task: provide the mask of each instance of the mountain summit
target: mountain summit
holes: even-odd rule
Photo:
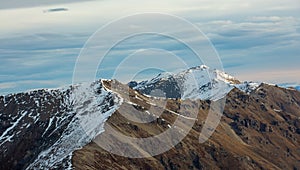
[[[257,87],[259,86],[259,83],[247,82],[242,83],[237,79],[224,72],[215,69],[211,69],[205,65],[200,65],[202,66],[193,67],[187,70],[185,70],[176,74],[168,73],[163,73],[158,75],[154,78],[148,81],[136,82],[130,82],[128,85],[132,88],[143,93],[148,95],[161,96],[169,98],[195,99],[210,100],[217,100],[226,96],[227,93],[231,91],[235,87],[241,89],[241,90],[249,93]],[[158,89],[161,93],[159,94],[155,93]]]
[[[41,89],[22,93],[0,96],[0,169],[7,170],[18,169],[150,169],[296,169],[300,167],[300,154],[299,150],[300,132],[300,92],[293,89],[289,89],[263,83],[241,82],[226,73],[204,66],[199,66],[174,74],[166,73],[160,74],[153,79],[141,82],[130,82],[127,86],[115,80],[100,80],[93,82],[74,85],[58,89]],[[116,155],[98,146],[95,141],[104,135],[109,127],[114,129],[123,135],[135,138],[145,138],[158,135],[170,129],[174,129],[187,134],[179,143],[168,151],[154,156],[141,159],[128,158]],[[205,123],[212,105],[216,100],[226,97],[225,106],[222,118],[216,130],[208,141],[201,145],[198,138]],[[103,144],[112,146],[116,144],[121,147],[110,149],[129,152],[136,151],[141,154],[149,155],[147,148],[142,148],[121,138],[121,135]],[[195,121],[191,129],[186,129],[185,124],[176,127],[175,123],[178,118],[188,121]],[[143,123],[129,119],[135,115],[150,122]],[[169,140],[161,140],[153,144],[157,149],[161,144],[168,144]],[[196,117],[190,117],[193,113],[197,113]],[[126,150],[127,146],[133,150]]]

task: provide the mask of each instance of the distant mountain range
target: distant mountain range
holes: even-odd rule
[[[300,167],[300,92],[290,88],[285,88],[264,83],[242,82],[223,72],[202,65],[188,69],[177,74],[163,73],[150,80],[139,82],[131,82],[127,85],[114,80],[101,80],[93,82],[74,85],[58,89],[43,89],[27,92],[0,96],[0,169],[142,169],[296,169]],[[198,113],[197,119],[192,129],[182,141],[169,151],[149,158],[135,159],[118,156],[106,151],[95,144],[92,140],[102,135],[109,125],[113,127],[125,135],[140,138],[156,135],[170,128],[179,128],[172,125],[175,118],[179,116],[183,117],[194,111]],[[221,122],[212,137],[205,144],[200,144],[198,138],[212,103],[226,96],[226,103]],[[133,107],[143,116],[152,116],[154,121],[148,124],[138,123],[124,117],[119,112],[134,113]],[[141,152],[146,152],[134,145],[116,138],[111,144],[116,143],[130,145]],[[185,115],[179,115],[179,109],[183,109]],[[163,109],[162,115],[158,116],[156,112]],[[166,107],[160,104],[166,102]],[[299,90],[299,86],[294,87]]]
[[[300,91],[300,85],[296,83],[282,83],[284,84],[279,84],[278,86],[286,88],[293,88],[299,91]]]

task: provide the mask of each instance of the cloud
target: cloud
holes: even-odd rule
[[[217,20],[208,22],[198,23],[200,28],[206,33],[216,47],[220,55],[226,70],[230,73],[244,78],[245,76],[259,80],[264,78],[251,76],[247,72],[257,71],[267,67],[271,70],[275,68],[280,69],[285,69],[289,67],[296,67],[299,62],[299,31],[297,28],[300,22],[293,17],[261,16],[246,18],[242,21],[226,20]],[[2,64],[0,68],[2,74],[10,75],[1,80],[5,82],[10,82],[30,80],[42,81],[51,80],[59,84],[66,84],[70,83],[77,55],[87,39],[89,34],[79,33],[80,34],[51,33],[43,32],[45,33],[27,34],[0,39],[0,59]],[[156,48],[163,49],[181,57],[188,65],[193,66],[197,63],[203,64],[193,58],[193,54],[186,49],[182,44],[166,37],[162,37],[157,35],[143,35],[134,37],[123,42],[116,47],[111,51],[98,69],[98,76],[110,79],[113,74],[114,70],[124,58],[137,50],[141,49]],[[160,63],[170,63],[170,61],[165,60],[161,56]],[[165,64],[175,70],[177,65],[171,64]],[[133,66],[140,66],[139,62],[137,61],[132,63]],[[27,83],[25,88],[37,87]],[[125,79],[130,70],[123,73]],[[283,55],[288,55],[283,62],[282,58]],[[47,85],[40,83],[40,88]],[[189,30],[183,30],[184,33]],[[291,76],[288,78],[296,78]]]
[[[11,83],[7,82],[5,83],[0,83],[0,90],[7,89],[9,89],[10,87],[10,89],[15,87],[18,85],[16,83],[12,82]]]
[[[274,77],[271,72],[280,73],[275,80],[279,81],[280,76],[284,77],[284,70],[299,69],[300,39],[299,13],[300,5],[298,0],[268,0],[264,1],[258,0],[249,1],[231,0],[222,3],[218,0],[193,0],[189,1],[173,0],[162,1],[158,0],[143,2],[135,0],[123,1],[102,1],[64,0],[42,1],[31,0],[25,1],[17,0],[5,1],[1,0],[0,20],[4,23],[0,28],[0,73],[1,83],[17,82],[22,83],[28,80],[32,81],[6,91],[12,91],[40,87],[57,86],[70,83],[75,60],[81,48],[89,36],[99,28],[113,19],[140,12],[159,12],[177,15],[197,24],[202,31],[207,34],[218,51],[226,70],[231,74],[237,75],[245,79],[265,80]],[[183,46],[165,39],[154,37],[150,38],[144,37],[133,41],[127,41],[116,48],[106,61],[106,68],[99,68],[111,73],[117,64],[122,58],[136,49],[145,48],[142,43],[146,42],[153,48],[158,47],[173,52],[192,64],[196,63],[190,53]],[[71,10],[67,12],[58,12],[52,15],[46,15],[41,12],[47,8],[50,12]],[[294,83],[295,76],[287,76],[289,80],[283,79]],[[192,37],[189,41],[193,41],[198,37]],[[53,84],[48,84],[44,82],[50,80]],[[250,75],[264,75],[264,77]],[[59,8],[63,2],[63,8]],[[299,72],[288,72],[294,74]],[[258,74],[262,72],[267,74]]]
[[[298,37],[300,34],[298,30],[300,27],[300,20],[296,18],[292,17],[278,17],[274,16],[272,17],[255,17],[248,19],[243,20],[238,22],[230,20],[220,21],[216,21],[205,23],[199,23],[199,27],[203,29],[203,31],[209,34],[210,38],[217,40],[217,45],[222,45],[226,41],[228,41],[235,46],[230,46],[229,48],[239,47],[239,44],[244,44],[250,48],[251,47],[256,45],[261,47],[262,43],[266,45],[272,42],[276,42],[280,43],[284,40],[289,40],[293,39],[298,40]],[[252,45],[251,42],[256,40]],[[281,41],[273,41],[277,39]]]
[[[45,13],[59,12],[64,12],[70,10],[66,8],[51,8],[53,9],[49,9],[42,11]]]
[[[48,1],[42,0],[25,0],[27,1],[21,0],[12,0],[8,1],[4,0],[0,0],[1,6],[0,5],[0,10],[2,9],[6,9],[23,8],[29,8],[39,6],[45,6],[61,4],[72,3],[84,2],[89,1],[93,1],[91,0],[52,0]]]
[[[257,81],[257,80],[266,82],[271,83],[280,84],[288,82],[294,82],[299,85],[300,83],[299,77],[300,73],[300,70],[296,68],[294,70],[293,68],[289,69],[285,68],[286,69],[275,69],[266,68],[262,69],[249,71],[241,71],[241,74],[237,75],[236,77],[242,80],[248,80],[246,81],[252,80]]]
[[[232,50],[237,49],[249,49],[259,47],[263,48],[267,46],[274,45],[280,46],[281,45],[287,44],[291,45],[291,42],[299,43],[300,34],[299,30],[300,26],[300,21],[298,18],[290,17],[283,17],[274,16],[270,17],[258,17],[247,19],[243,21],[239,22],[235,22],[230,20],[220,21],[216,21],[205,23],[199,23],[199,27],[203,30],[218,48],[223,50],[226,49]]]
[[[282,17],[276,16],[253,16],[255,17],[251,17],[247,20],[249,21],[258,22],[280,22],[284,19]],[[295,19],[292,17],[285,17],[285,19],[289,18],[290,19]]]
[[[28,80],[13,81],[15,82],[0,83],[0,95],[5,95],[13,93],[23,92],[33,90],[33,89],[52,88],[65,87],[71,84],[70,82],[67,83],[61,80],[36,80],[26,79]]]
[[[33,88],[52,87],[58,87],[65,84],[71,84],[73,70],[77,56],[81,48],[88,37],[81,34],[71,34],[67,35],[63,34],[47,33],[42,34],[36,34],[16,36],[11,38],[6,38],[0,39],[0,59],[1,63],[0,68],[1,75],[0,76],[0,83],[16,82],[17,86],[8,88],[0,90],[0,92],[11,91],[9,92],[20,91]],[[50,81],[54,84],[46,84],[45,81]],[[31,80],[32,84],[27,80]]]
[[[300,62],[299,54],[300,54],[300,33],[299,29],[300,25],[300,19],[293,17],[265,16],[257,16],[255,17],[250,17],[243,20],[236,21],[232,20],[220,20],[203,23],[199,23],[199,27],[208,35],[220,54],[225,67],[236,67],[237,71],[241,69],[245,69],[249,70],[254,69],[261,69],[267,66],[269,69],[280,68],[280,69],[295,68],[299,67],[295,64]]]

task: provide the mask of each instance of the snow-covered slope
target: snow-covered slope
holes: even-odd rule
[[[250,93],[258,88],[261,83],[251,82],[252,81],[248,82],[247,81],[239,84],[234,84],[235,87],[249,94]]]
[[[38,157],[27,169],[46,169],[50,167],[55,167],[58,163],[60,166],[64,159],[64,163],[68,169],[71,169],[71,160],[70,160],[72,152],[76,149],[78,149],[87,144],[103,131],[104,123],[109,116],[120,106],[122,99],[112,93],[105,90],[100,82],[95,82],[91,84],[81,84],[73,87],[72,92],[69,99],[73,106],[72,112],[75,112],[75,115],[61,136],[56,142],[55,144],[50,147],[46,150],[40,153]]]
[[[235,87],[245,92],[249,93],[258,87],[259,85],[258,83],[248,82],[241,83],[240,81],[224,72],[214,69],[210,69],[208,66],[202,65],[200,66],[194,67],[176,74],[166,73],[160,74],[154,78],[149,81],[145,81],[138,83],[132,83],[134,82],[129,83],[136,86],[131,87],[146,94],[151,94],[153,91],[159,89],[166,94],[160,96],[180,98],[185,99],[190,98],[188,99],[217,100],[222,98]]]
[[[4,129],[0,128],[0,149],[5,152],[0,156],[1,160],[7,160],[6,166],[11,166],[11,168],[5,167],[0,167],[9,169],[16,168],[27,167],[27,169],[48,169],[52,168],[67,169],[71,169],[71,156],[74,150],[81,148],[88,143],[99,134],[104,131],[103,126],[106,119],[120,106],[122,99],[116,95],[104,89],[100,80],[92,83],[88,83],[71,86],[63,89],[49,90],[39,90],[23,93],[5,96],[0,98],[0,123],[6,125]],[[11,158],[17,160],[20,165],[8,164]],[[28,135],[28,143],[24,142]],[[29,162],[33,162],[29,165],[25,165]]]

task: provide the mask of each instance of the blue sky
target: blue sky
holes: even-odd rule
[[[216,48],[223,64],[224,70],[242,80],[264,81],[272,83],[300,83],[299,75],[300,53],[300,2],[296,0],[281,1],[277,0],[267,0],[262,2],[258,0],[245,1],[239,0],[227,0],[222,3],[217,0],[192,0],[188,1],[178,0],[155,1],[143,2],[136,0],[123,1],[109,0],[100,0],[82,1],[78,0],[64,1],[43,1],[38,3],[34,0],[29,0],[24,3],[20,0],[4,1],[0,0],[0,19],[2,23],[0,30],[0,94],[4,94],[38,88],[53,88],[71,84],[73,72],[76,60],[82,47],[92,34],[101,27],[111,21],[124,16],[137,13],[150,12],[167,13],[187,19],[202,30]],[[140,43],[146,41],[150,44],[161,41],[163,45],[156,45],[173,53],[180,54],[184,60],[192,60],[191,53],[185,50],[179,45],[160,38],[146,36],[132,41],[125,42],[115,49],[101,66],[98,71],[100,77],[109,78],[112,71],[119,61],[118,57],[128,54],[133,51],[133,47],[145,48]],[[173,64],[166,64],[171,71],[181,67]],[[160,61],[168,63],[168,55]],[[51,12],[57,7],[65,10]],[[150,71],[153,75],[156,71]]]

